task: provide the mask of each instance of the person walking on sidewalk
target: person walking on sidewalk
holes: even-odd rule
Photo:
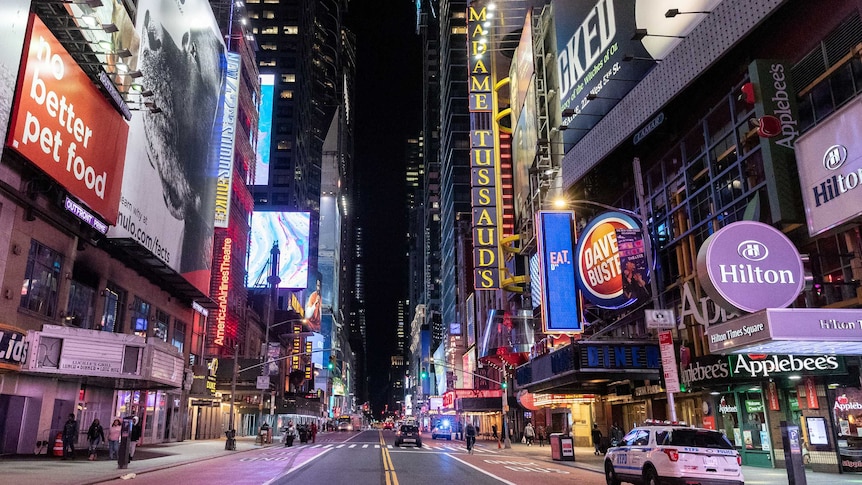
[[[523,432],[526,443],[528,446],[532,446],[535,435],[535,430],[530,422],[528,422],[525,427]]]
[[[314,422],[312,422],[310,430],[312,443],[316,443],[316,437],[318,430],[317,424]]]
[[[77,440],[79,432],[79,427],[74,414],[70,413],[67,420],[64,425],[62,434],[63,444],[63,459],[73,459],[75,451],[75,444]]]
[[[122,426],[120,419],[114,419],[114,420],[109,429],[108,436],[108,445],[109,459],[114,460],[118,459],[119,447],[119,442],[121,434]]]
[[[598,424],[595,423],[591,432],[591,436],[594,447],[594,455],[601,455],[600,451],[601,441],[603,436],[601,432],[598,427]]]
[[[475,443],[476,437],[476,429],[473,424],[468,422],[465,429],[466,440],[466,444],[467,448],[469,454],[473,454],[473,447]]]
[[[545,427],[541,425],[539,425],[536,429],[536,436],[539,442],[539,446],[542,447],[544,446],[545,437],[546,433]]]
[[[133,416],[133,424],[130,432],[129,441],[129,461],[132,461],[138,444],[141,438],[142,432],[142,427],[137,416]]]
[[[499,439],[498,434],[498,429],[496,424],[493,424],[492,427],[492,438],[496,440],[498,440]]]
[[[91,461],[95,461],[97,457],[97,448],[105,439],[104,431],[98,419],[94,419],[89,428],[87,434],[89,447],[88,448],[88,459]]]

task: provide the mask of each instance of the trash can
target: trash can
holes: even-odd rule
[[[226,438],[225,450],[236,450],[236,431],[232,429],[225,431]]]
[[[552,459],[559,461],[575,461],[573,447],[573,437],[560,433],[551,433],[549,437]]]

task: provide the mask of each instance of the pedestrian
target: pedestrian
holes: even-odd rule
[[[285,446],[289,447],[292,446],[294,440],[296,436],[297,431],[295,426],[292,420],[288,422],[288,424],[285,430]]]
[[[523,432],[526,443],[528,446],[532,446],[535,435],[535,430],[530,422],[528,422],[525,427]]]
[[[600,449],[602,437],[603,436],[601,432],[598,427],[598,423],[594,423],[593,428],[591,432],[592,441],[594,445],[594,455],[600,455]]]
[[[130,432],[129,441],[129,461],[132,461],[136,450],[137,445],[138,445],[142,435],[142,427],[139,421],[138,416],[134,416],[132,420],[132,427]]]
[[[98,419],[94,419],[88,430],[87,435],[89,447],[88,448],[88,459],[91,461],[95,461],[97,457],[97,448],[105,439],[104,431]]]
[[[115,418],[109,429],[108,436],[108,443],[109,459],[114,460],[118,459],[119,447],[119,442],[121,434],[122,426],[121,420]]]
[[[492,438],[496,440],[499,440],[498,433],[498,429],[496,424],[493,424],[492,427]]]
[[[465,429],[466,439],[466,443],[468,454],[472,454],[473,447],[475,443],[477,433],[476,429],[472,423],[468,422]]]
[[[75,444],[77,440],[79,432],[79,427],[74,414],[70,413],[67,420],[64,425],[62,434],[63,444],[63,459],[73,459],[75,451]]]
[[[318,431],[317,424],[313,422],[311,425],[311,435],[312,443],[316,443],[316,436]]]
[[[622,441],[623,435],[622,429],[618,425],[616,422],[614,422],[610,431],[611,442],[611,446],[619,446],[620,442]]]
[[[536,428],[536,436],[539,442],[539,446],[542,447],[544,446],[544,443],[546,431],[544,426],[540,425]]]

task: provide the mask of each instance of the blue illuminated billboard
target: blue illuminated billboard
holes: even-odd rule
[[[259,113],[257,141],[257,152],[255,172],[254,185],[268,185],[271,138],[272,138],[272,118],[274,87],[274,75],[270,74],[262,74],[259,76],[261,84],[261,95]]]
[[[543,332],[548,333],[578,333],[582,332],[581,316],[577,286],[575,258],[575,244],[574,211],[539,211],[537,215],[537,235],[543,304],[542,311]]]
[[[269,264],[273,245],[277,244],[280,251],[278,270],[280,281],[277,286],[281,288],[296,289],[306,289],[308,284],[308,263],[310,212],[263,212],[255,211],[252,215],[248,267],[249,287],[268,287],[267,279],[271,273]]]

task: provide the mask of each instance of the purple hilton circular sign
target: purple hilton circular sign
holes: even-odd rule
[[[797,249],[785,235],[771,226],[756,221],[741,221],[725,226],[707,239],[698,252],[698,277],[706,293],[719,305],[749,312],[754,312],[767,308],[783,308],[789,306],[801,292],[804,284],[804,268]]]

